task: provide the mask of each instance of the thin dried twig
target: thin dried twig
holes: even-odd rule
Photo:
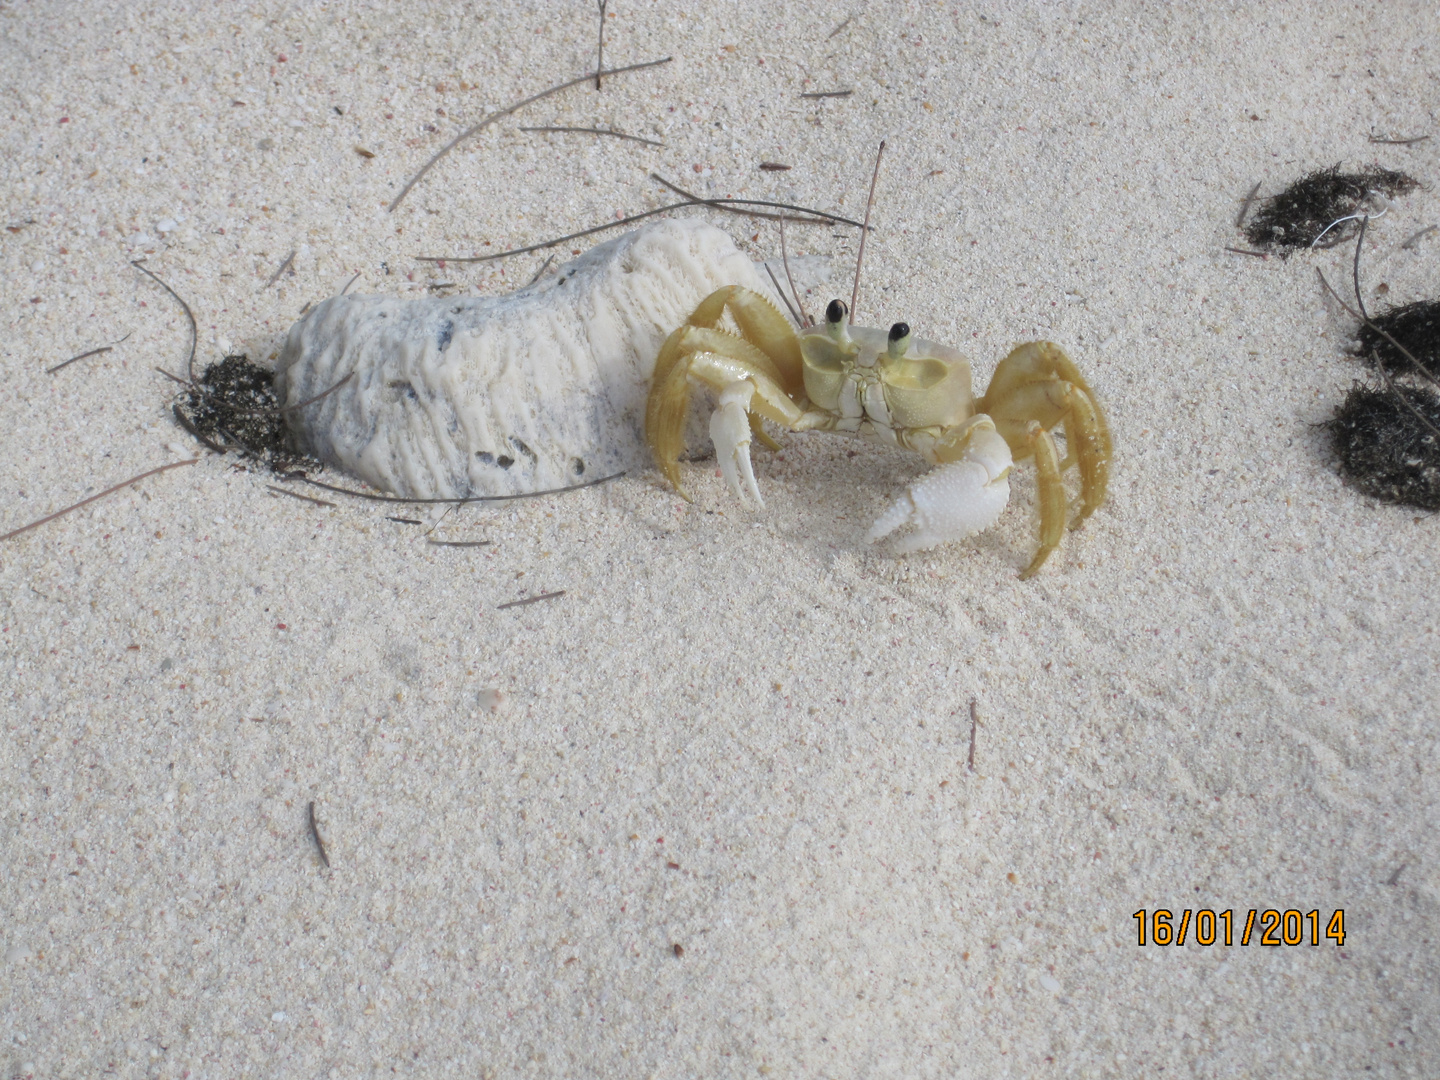
[[[606,129],[596,128],[561,126],[539,126],[537,127],[519,127],[519,131],[531,133],[577,133],[609,136],[625,140],[632,141],[655,147],[665,147],[664,143],[630,134]]]
[[[1360,223],[1352,265],[1352,279],[1356,302],[1360,312],[1360,316],[1368,325],[1373,326],[1365,309],[1360,283],[1359,272],[1359,267],[1364,239],[1368,224],[1369,215],[1361,215]]]
[[[464,257],[444,256],[415,256],[416,261],[467,264],[481,263],[546,249],[655,216],[675,209],[693,205],[705,205],[724,211],[750,217],[776,218],[777,216],[736,209],[722,204],[728,202],[739,202],[743,200],[709,200],[691,199],[686,202],[671,204],[609,222],[544,242],[485,255]],[[829,220],[789,218],[804,224],[822,226],[832,224]]]
[[[131,265],[138,269],[152,279],[168,292],[182,307],[190,323],[192,340],[187,361],[187,372],[190,384],[195,384],[193,364],[198,342],[198,327],[193,313],[188,304],[165,282],[143,265],[143,260],[132,260]]]
[[[565,594],[565,589],[543,594],[511,602],[497,606],[497,610],[502,610],[532,604],[557,598]]]
[[[1247,195],[1243,201],[1235,222],[1235,226],[1237,229],[1242,227],[1245,219],[1248,215],[1250,209],[1261,187],[1261,183],[1257,182]]]
[[[850,96],[855,92],[852,88],[843,90],[820,92],[805,92],[800,94],[800,97],[809,99],[830,98],[841,98]]]
[[[428,543],[435,546],[440,546],[460,548],[470,548],[486,546],[490,546],[493,542],[488,540],[476,541],[450,541],[427,538]]]
[[[550,255],[527,283],[527,287],[534,284],[545,272],[554,261],[554,254]]]
[[[773,283],[776,293],[780,297],[796,326],[803,329],[806,325],[795,310],[780,284],[773,271],[767,262],[764,266]]]
[[[1247,249],[1241,249],[1229,246],[1227,246],[1223,249],[1228,252],[1259,257],[1263,259],[1268,259],[1269,255],[1267,252]]]
[[[392,213],[408,193],[442,157],[460,143],[496,121],[515,112],[528,105],[593,78],[599,78],[601,72],[595,71],[543,91],[504,109],[494,112],[460,134],[435,153],[405,185],[389,206],[388,211]],[[662,65],[671,61],[674,57],[667,57],[657,60],[639,63],[602,72],[607,75],[614,75]]]
[[[391,516],[387,516],[385,519],[398,523],[410,525],[422,525],[424,524],[421,520]]]
[[[72,363],[82,359],[112,351],[113,345],[106,345],[108,346],[99,347],[77,355],[52,367],[46,369],[46,374],[52,374],[58,371]]]
[[[678,203],[633,215],[541,243],[485,255],[464,257],[442,256],[415,256],[416,261],[423,262],[466,264],[482,263],[520,254],[525,254],[545,249],[654,216],[688,204]]]
[[[831,40],[842,32],[850,24],[855,16],[852,14],[844,20],[827,36],[827,40]]]
[[[315,802],[311,800],[308,807],[308,820],[309,830],[324,866],[329,870],[330,862],[324,844],[319,832],[315,814]]]
[[[354,283],[361,275],[362,271],[357,271],[347,283],[341,291],[340,295],[345,295]]]
[[[223,455],[226,451],[225,447],[219,445],[199,430],[197,426],[184,414],[178,403],[172,405],[172,414],[181,427],[212,452]],[[183,380],[176,380],[188,386]]]
[[[1418,241],[1427,235],[1437,230],[1440,226],[1433,225],[1421,230],[1413,235],[1399,246],[1402,249],[1409,249],[1416,245]]]
[[[608,476],[570,486],[520,494],[463,497],[459,498],[408,498],[358,491],[324,483],[310,478],[302,473],[281,474],[280,479],[299,481],[318,488],[371,501],[395,504],[431,504],[460,505],[478,502],[499,502],[519,500],[577,491],[601,485],[623,477],[627,474],[622,471]]]
[[[133,330],[114,343],[79,354],[47,369],[45,374],[52,374],[77,361],[113,350],[114,346],[120,344],[133,334]]]
[[[970,715],[972,723],[968,759],[969,770],[973,773],[975,769],[975,760],[978,724],[978,712],[976,700],[972,698],[969,704]]]
[[[759,164],[759,168],[763,171],[788,171],[793,167],[787,164],[766,161]]]
[[[300,410],[321,400],[348,383],[354,376],[354,372],[351,372],[327,390],[295,405],[281,408],[279,412],[288,412]]]
[[[813,321],[803,307],[803,303],[793,280],[788,261],[788,253],[785,238],[785,219],[781,217],[779,228],[782,252],[782,264],[785,270],[790,287],[794,296],[795,302],[805,320],[803,326],[813,325]]]
[[[601,73],[603,69],[603,54],[606,8],[608,0],[598,0],[599,12],[599,39],[597,53],[597,68],[595,74],[595,87],[596,91],[601,91]]]
[[[1431,137],[1427,135],[1406,139],[1390,139],[1378,137],[1373,134],[1369,136],[1369,142],[1373,144],[1377,144],[1407,146],[1426,141]]]
[[[836,223],[849,225],[858,228],[863,228],[862,223],[831,213],[791,204],[765,200],[735,199],[706,199],[690,192],[667,180],[658,174],[652,172],[649,177],[672,191],[693,202],[725,209],[731,205],[747,205],[762,206],[808,214],[814,217],[826,219],[818,224]],[[765,217],[776,219],[783,215],[750,214],[750,216]],[[806,224],[818,223],[791,217],[790,220]]]
[[[286,269],[290,267],[297,253],[298,249],[292,249],[292,251],[272,276],[266,284],[265,289],[269,288],[277,282]]]
[[[867,202],[864,224],[862,229],[855,276],[849,315],[849,323],[854,325],[860,278],[866,239],[869,229],[869,224],[881,160],[886,143],[882,140],[879,145]]]
[[[266,484],[267,489],[273,492],[325,507],[338,508],[335,503],[309,496],[274,485]]]
[[[0,541],[8,540],[40,526],[105,497],[149,477],[174,468],[195,464],[199,459],[194,458],[175,462],[152,469],[113,486],[97,494],[0,536]]]

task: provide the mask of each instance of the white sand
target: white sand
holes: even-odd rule
[[[195,308],[201,365],[232,349],[267,358],[302,308],[342,287],[417,296],[435,280],[496,293],[529,279],[544,256],[441,270],[413,256],[501,250],[661,203],[650,169],[717,195],[782,198],[859,215],[877,141],[889,138],[859,314],[969,349],[981,384],[1011,343],[1043,335],[1073,350],[1112,418],[1117,449],[1111,502],[1028,583],[1016,580],[1034,545],[1029,473],[998,526],[979,539],[904,559],[863,544],[864,530],[920,463],[826,436],[788,437],[783,455],[755,454],[768,513],[744,512],[704,464],[685,467],[697,501],[686,505],[652,472],[574,496],[451,514],[440,532],[493,547],[440,549],[369,503],[325,509],[267,492],[268,476],[209,455],[0,546],[2,1076],[1016,1076],[1436,1076],[1437,1050],[1436,517],[1363,498],[1340,482],[1320,428],[1360,369],[1341,352],[1353,326],[1322,303],[1313,267],[1344,279],[1350,248],[1267,261],[1227,254],[1239,201],[1257,179],[1271,192],[1315,166],[1385,164],[1437,181],[1437,10],[1428,4],[982,6],[611,2],[607,62],[676,55],[673,65],[566,92],[501,123],[445,159],[392,215],[383,207],[427,157],[466,124],[593,64],[594,5],[430,3],[50,3],[0,9],[4,189],[0,532],[194,449],[168,412],[173,386],[151,369],[183,370],[189,328],[174,302],[127,263],[142,256]],[[1345,909],[1346,946],[1137,948],[1136,910]],[[1440,216],[1427,188],[1373,224],[1364,277],[1397,301],[1436,296],[1435,235],[1404,252],[1399,243]],[[793,229],[795,250],[831,257],[846,296],[853,236]],[[545,123],[616,126],[667,145],[516,131]],[[759,259],[779,251],[773,227],[715,215]],[[305,822],[314,799],[333,867],[321,868]],[[122,345],[49,376],[46,366],[128,334]],[[1436,138],[1409,148],[1369,144],[1369,133]],[[981,714],[975,772],[967,768],[972,697]],[[563,598],[505,611],[498,604],[562,588]],[[849,99],[800,100],[799,92],[849,87]],[[264,286],[292,248],[294,272]]]

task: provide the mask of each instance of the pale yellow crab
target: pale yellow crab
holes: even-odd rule
[[[1061,541],[1068,506],[1061,474],[1078,463],[1082,488],[1075,527],[1104,502],[1112,446],[1103,412],[1077,367],[1060,347],[1045,341],[1019,345],[1000,363],[984,397],[975,401],[969,363],[958,351],[932,341],[912,339],[908,325],[898,322],[887,331],[849,325],[847,305],[836,299],[828,305],[825,323],[795,334],[783,316],[762,295],[739,285],[713,291],[665,342],[656,361],[647,404],[646,439],[666,477],[681,491],[678,461],[693,380],[717,391],[719,403],[709,425],[722,471],[730,489],[743,501],[742,484],[763,508],[750,459],[751,435],[776,448],[758,423],[761,416],[791,431],[825,430],[913,449],[937,468],[916,480],[875,523],[868,536],[872,543],[909,524],[915,529],[898,542],[899,551],[916,551],[977,533],[994,522],[1007,502],[1012,462],[1034,456],[1037,465],[1040,517],[1040,547],[1021,577],[1032,576]],[[1063,423],[1070,451],[1062,462],[1050,430]],[[740,333],[718,328],[726,310]]]

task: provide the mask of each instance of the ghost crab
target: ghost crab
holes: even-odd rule
[[[889,331],[852,325],[844,301],[830,302],[824,322],[796,334],[770,301],[744,286],[730,286],[711,293],[665,342],[655,364],[646,409],[646,440],[665,475],[683,495],[678,463],[693,382],[710,387],[719,397],[709,425],[722,472],[731,491],[744,502],[746,492],[764,508],[749,456],[752,436],[776,449],[759,424],[762,417],[794,432],[821,429],[911,449],[936,467],[912,483],[874,524],[867,539],[873,543],[908,525],[915,527],[895,545],[900,552],[920,550],[977,533],[993,523],[1007,503],[1012,462],[1035,457],[1040,509],[1039,548],[1021,578],[1032,576],[1061,541],[1068,507],[1061,475],[1078,464],[1082,486],[1074,528],[1100,507],[1106,493],[1112,444],[1103,412],[1078,368],[1059,346],[1041,341],[1018,345],[1000,364],[983,398],[974,398],[969,361],[947,345],[912,337],[908,325],[896,322]],[[1051,430],[1064,424],[1069,454],[1061,460]],[[719,327],[727,311],[739,334]]]

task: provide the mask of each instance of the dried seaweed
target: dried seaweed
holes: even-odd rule
[[[1309,173],[1279,193],[1264,200],[1243,231],[1251,244],[1287,255],[1297,249],[1310,247],[1324,235],[1327,246],[1333,246],[1353,237],[1358,226],[1350,219],[1373,192],[1394,198],[1418,187],[1417,181],[1402,172],[1380,169],[1359,173],[1341,173],[1338,165]]]
[[[1408,351],[1431,376],[1440,376],[1440,301],[1427,300],[1390,308],[1359,327],[1360,352],[1368,359],[1373,357],[1392,374],[1408,375],[1415,373],[1415,365],[1404,353]]]
[[[1359,490],[1383,501],[1404,504],[1432,511],[1440,509],[1440,396],[1422,386],[1396,385],[1382,390],[1357,383],[1350,391],[1333,419],[1325,425],[1330,431],[1342,474]]]
[[[181,392],[175,402],[177,412],[201,440],[227,450],[232,449],[278,472],[318,467],[317,461],[294,450],[291,445],[284,416],[273,389],[273,373],[253,363],[244,355],[232,355],[208,366],[196,383]]]

